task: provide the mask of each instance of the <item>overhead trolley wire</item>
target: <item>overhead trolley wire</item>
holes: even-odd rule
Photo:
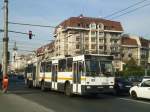
[[[112,17],[111,19],[114,19],[122,16],[136,11],[145,7],[150,6],[150,3],[146,4],[142,6],[136,8],[126,12],[117,16]]]
[[[102,18],[108,18],[123,12],[129,9],[141,4],[149,0],[144,0],[139,2],[138,2],[129,6],[128,7],[115,12],[114,12],[111,14],[104,17]]]
[[[59,28],[58,27],[49,25],[45,25],[33,24],[24,23],[12,22],[9,21],[8,23],[10,24],[21,25],[26,26],[30,26],[43,27],[55,28]]]

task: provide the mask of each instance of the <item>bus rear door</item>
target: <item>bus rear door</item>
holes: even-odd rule
[[[58,68],[58,64],[53,64],[52,67],[52,89],[57,90],[57,80]]]
[[[79,93],[80,95],[81,91],[81,79],[82,73],[83,73],[81,69],[82,69],[82,62],[80,61],[76,62],[74,62],[73,65],[73,93],[77,93],[78,94]]]

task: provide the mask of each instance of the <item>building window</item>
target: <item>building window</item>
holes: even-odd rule
[[[111,27],[109,26],[104,26],[104,29],[107,30],[111,30]]]
[[[131,58],[132,57],[132,53],[129,53],[128,56],[129,57]]]
[[[92,49],[95,49],[96,47],[95,43],[94,45],[93,43],[91,46]]]
[[[96,38],[94,37],[90,39],[92,40],[90,41],[95,42],[96,40]]]
[[[86,24],[86,28],[89,28],[89,24]]]
[[[96,29],[96,24],[94,22],[92,25],[91,23],[91,28],[94,29]]]
[[[99,39],[99,42],[102,43],[103,43],[103,39]]]
[[[114,43],[117,43],[117,40],[114,40]]]
[[[96,35],[96,32],[91,32],[91,35],[94,36]]]
[[[105,35],[104,34],[103,32],[99,32],[100,37],[101,35]]]
[[[76,48],[77,49],[81,48],[80,47],[77,43]]]
[[[74,52],[77,54],[78,54],[82,53],[79,51]]]
[[[80,38],[78,37],[76,37],[76,41],[79,41]]]
[[[78,27],[82,26],[80,25],[82,24],[78,23]]]
[[[89,46],[87,45],[85,45],[85,49],[89,49]]]
[[[89,35],[89,32],[85,32],[85,35]]]
[[[99,46],[99,49],[103,49],[103,46]]]
[[[85,41],[89,41],[89,38],[87,37],[86,36]]]

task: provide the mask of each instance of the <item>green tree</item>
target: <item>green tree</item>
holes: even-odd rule
[[[124,68],[122,72],[120,73],[124,76],[139,76],[144,75],[144,68],[140,66],[138,66],[134,58],[130,57],[132,58],[125,64],[123,68]]]

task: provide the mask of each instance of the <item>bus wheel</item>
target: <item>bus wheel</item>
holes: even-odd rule
[[[27,82],[27,87],[29,88],[33,87],[31,85],[31,83],[28,79]]]
[[[72,86],[68,83],[66,83],[65,88],[65,95],[68,96],[72,96],[71,87]]]
[[[44,91],[46,90],[44,83],[44,81],[42,81],[41,84],[41,90]]]

